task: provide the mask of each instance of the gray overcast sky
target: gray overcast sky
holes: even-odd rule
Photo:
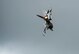
[[[79,0],[0,0],[0,54],[79,54]],[[46,38],[42,36],[42,31],[44,27],[43,26],[43,20],[42,20],[35,15],[38,14],[39,14],[43,11],[41,10],[47,9],[45,10],[52,8],[54,12],[53,25],[54,23],[54,30],[52,33],[49,29],[47,32]]]

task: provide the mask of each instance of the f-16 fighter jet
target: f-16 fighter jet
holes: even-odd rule
[[[45,25],[46,25],[44,29],[44,33],[46,33],[46,30],[51,29],[49,30],[53,31],[53,24],[51,22],[52,18],[51,20],[52,13],[52,9],[47,11],[46,12],[45,16],[37,15],[37,16],[41,18],[45,21]]]

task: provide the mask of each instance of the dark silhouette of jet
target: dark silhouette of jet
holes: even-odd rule
[[[52,18],[51,20],[52,10],[53,9],[47,11],[45,16],[37,15],[39,17],[43,19],[46,23],[45,22],[46,27],[44,29],[44,33],[46,33],[46,30],[51,29],[49,30],[53,31],[53,24],[51,22]]]

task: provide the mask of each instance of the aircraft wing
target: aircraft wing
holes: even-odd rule
[[[49,19],[52,20],[51,17],[52,19],[52,10],[53,9],[49,10]]]
[[[45,20],[46,19],[42,16],[38,15],[37,16]]]

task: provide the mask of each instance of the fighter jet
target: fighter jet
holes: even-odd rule
[[[53,31],[53,25],[51,21],[52,19],[51,20],[52,13],[52,9],[47,11],[46,12],[45,16],[37,15],[37,16],[41,18],[45,21],[45,25],[46,25],[44,29],[44,33],[46,33],[46,30],[51,29],[49,30]]]

